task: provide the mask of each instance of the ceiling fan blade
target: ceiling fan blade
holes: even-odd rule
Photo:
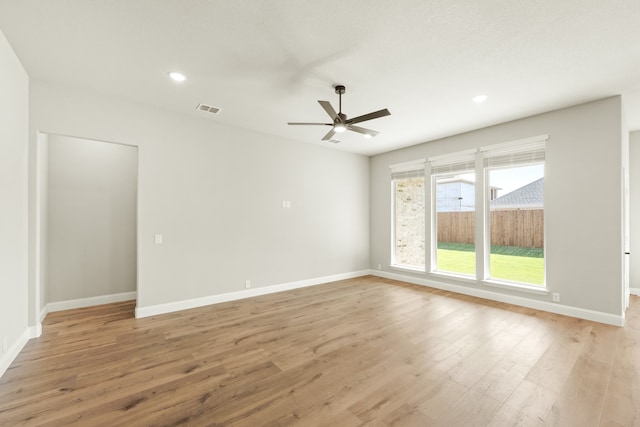
[[[349,124],[357,123],[374,119],[390,115],[391,113],[387,110],[389,109],[385,109],[363,115],[353,118],[346,120],[346,123]]]
[[[348,124],[347,129],[364,135],[368,135],[372,137],[374,137],[380,133],[377,131],[372,130],[353,125],[349,125]]]
[[[332,106],[328,101],[322,101],[318,100],[319,103],[328,114],[331,118],[333,120],[335,120],[338,116],[338,115]]]
[[[324,141],[330,140],[334,135],[336,133],[334,129],[333,128],[321,139]]]
[[[333,124],[331,123],[316,123],[298,122],[289,122],[286,124],[291,125],[320,125],[333,126]]]

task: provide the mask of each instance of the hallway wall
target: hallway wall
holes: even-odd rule
[[[54,135],[49,135],[48,155],[47,288],[48,302],[56,302],[136,291],[136,219],[137,147]]]
[[[28,129],[29,78],[2,32],[0,32],[0,376],[29,338],[28,316]]]

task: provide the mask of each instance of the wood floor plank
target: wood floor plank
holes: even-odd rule
[[[490,370],[479,379],[472,387],[475,390],[483,393],[501,402],[506,400],[525,377],[550,346],[554,339],[546,327],[540,327],[533,330],[526,336],[521,338],[519,342]]]
[[[548,419],[548,415],[553,405],[557,398],[557,393],[549,390],[539,385],[523,380],[519,384],[511,395],[507,399],[502,406],[508,408],[507,412],[521,415],[526,418],[540,421],[546,423]]]
[[[582,352],[591,332],[593,326],[590,322],[576,321],[572,319],[565,320],[563,319],[561,328],[556,331],[556,337],[554,341],[536,363],[525,377],[526,380],[535,383],[552,391],[559,392],[562,388],[576,361]]]
[[[134,319],[134,301],[52,313],[44,320],[42,337],[29,341],[0,380],[0,426],[169,426],[173,425],[254,426],[372,426],[477,425],[507,426],[582,425],[640,426],[640,298],[633,297],[624,329],[370,276],[141,319]]]
[[[546,425],[550,425],[539,418],[534,418],[523,411],[506,404],[503,404],[491,420],[488,425],[492,427],[502,427],[506,426],[519,427],[543,427]]]
[[[436,420],[436,426],[485,426],[490,422],[500,406],[500,402],[474,390],[469,390],[452,405],[450,410]]]
[[[462,385],[443,377],[422,397],[418,404],[418,409],[425,415],[434,420],[444,418],[451,408],[469,389]]]
[[[581,426],[598,425],[604,401],[610,368],[604,363],[581,355],[576,361],[567,380],[555,401],[545,420],[552,425],[565,426]]]
[[[640,329],[626,328],[620,332],[620,338],[613,364],[601,417],[602,425],[621,426],[640,426]]]
[[[426,415],[413,405],[409,405],[405,404],[387,416],[384,420],[389,427],[413,427],[434,425],[436,421]]]

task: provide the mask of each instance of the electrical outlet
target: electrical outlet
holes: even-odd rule
[[[378,264],[378,268],[377,266],[378,270],[379,270],[383,269],[382,268],[381,264]]]
[[[247,289],[251,288],[251,282],[250,280],[246,280],[245,283],[245,288]]]
[[[560,302],[560,294],[558,293],[552,293],[552,298],[554,302]]]

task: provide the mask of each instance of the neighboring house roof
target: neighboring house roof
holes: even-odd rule
[[[523,209],[540,208],[544,206],[543,201],[544,194],[543,190],[544,186],[544,178],[541,178],[491,201],[491,208],[514,209]]]

